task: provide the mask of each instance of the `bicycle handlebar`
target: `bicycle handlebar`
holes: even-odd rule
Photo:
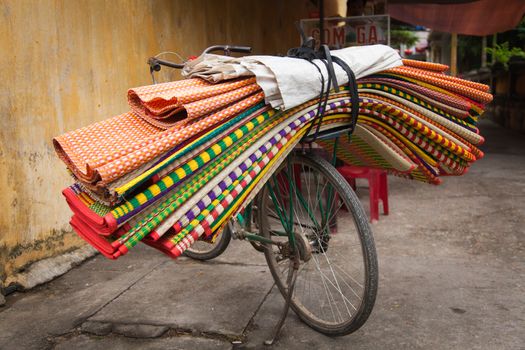
[[[155,57],[150,57],[147,62],[150,67],[151,72],[152,71],[160,71],[161,69],[161,65],[169,67],[178,69],[182,69],[184,66],[184,64],[178,64],[173,62],[160,59],[159,59]]]
[[[226,55],[230,55],[231,52],[246,53],[250,53],[252,49],[247,46],[241,46],[219,45],[215,45],[207,48],[203,51],[203,54],[208,53],[214,51],[222,50]],[[161,70],[161,66],[165,66],[177,69],[181,69],[184,67],[184,63],[176,63],[169,61],[160,59],[156,57],[150,57],[147,62],[150,67],[150,72],[159,71]]]
[[[209,47],[202,52],[204,53],[208,53],[213,51],[222,50],[224,51],[227,56],[230,52],[249,53],[252,51],[251,47],[245,46],[240,46],[220,45],[217,45]]]

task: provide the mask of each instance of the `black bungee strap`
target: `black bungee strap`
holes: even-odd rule
[[[319,51],[313,50],[313,39],[303,40],[303,46],[296,48],[289,49],[287,56],[297,58],[304,59],[313,64],[317,69],[321,77],[321,91],[319,99],[318,111],[306,133],[307,136],[315,124],[317,125],[315,134],[308,142],[314,142],[318,135],[321,125],[322,118],[326,109],[331,85],[333,85],[335,91],[339,93],[339,88],[333,65],[333,63],[337,64],[344,70],[348,77],[348,85],[351,101],[351,121],[348,136],[350,137],[354,130],[357,122],[359,107],[359,100],[355,75],[349,66],[343,60],[336,56],[331,55],[327,45],[322,45]],[[328,74],[328,81],[326,86],[324,76],[319,68],[312,60],[319,59],[326,67]]]
[[[356,78],[354,73],[348,65],[343,60],[336,56],[331,56],[333,62],[339,65],[346,73],[348,77],[348,84],[351,101],[351,127],[349,132],[349,136],[354,132],[357,121],[359,109],[359,98]]]

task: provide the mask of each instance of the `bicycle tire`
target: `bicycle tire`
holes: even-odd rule
[[[273,176],[275,180],[270,179],[263,189],[259,215],[262,237],[277,239],[285,239],[276,235],[274,228],[282,228],[286,225],[275,218],[279,204],[286,210],[286,203],[276,203],[275,193],[268,190],[278,182],[275,178],[301,165],[299,176],[301,186],[310,186],[309,178],[324,178],[335,190],[333,202],[327,200],[326,204],[342,202],[333,214],[332,209],[328,210],[326,221],[321,231],[314,222],[318,220],[307,211],[301,212],[293,206],[294,198],[298,201],[300,189],[296,186],[295,196],[289,196],[292,200],[288,207],[292,208],[296,217],[290,223],[299,246],[302,250],[301,262],[291,302],[291,307],[302,321],[317,331],[330,336],[341,336],[354,332],[364,324],[372,311],[377,294],[378,274],[377,258],[372,235],[366,214],[355,193],[346,181],[329,162],[317,155],[291,155]],[[289,261],[274,244],[264,244],[266,260],[278,288],[285,298],[287,294],[286,278],[288,271],[286,267]],[[349,253],[361,251],[361,256],[357,261],[361,260],[363,271],[361,296],[359,306],[353,305],[346,289],[351,290],[358,298],[351,299],[359,300],[357,284],[357,279],[348,283],[348,287],[339,284],[338,275],[345,277],[342,267],[357,259]],[[349,249],[343,259],[334,253],[347,248],[347,236],[342,237],[341,229],[334,218],[342,221],[352,219],[354,228],[351,233],[361,247]],[[350,317],[343,318],[340,311],[337,315],[331,305],[330,295],[336,301],[330,290],[337,288],[343,303]],[[309,265],[312,261],[317,268],[324,288],[317,285],[312,286],[309,273]],[[330,286],[321,268],[323,255],[326,260],[333,278]],[[303,282],[305,292],[307,281],[311,289],[320,289],[319,295],[313,297],[299,290]],[[323,310],[327,299],[333,314],[326,317]],[[349,215],[337,216],[343,204],[347,209]],[[352,305],[356,312],[350,312],[348,304]],[[306,223],[305,216],[310,217],[311,224]],[[295,174],[289,174],[289,179],[296,179]],[[320,238],[320,231],[329,237]],[[320,311],[314,310],[316,300]],[[303,199],[312,195],[308,190]],[[349,225],[344,225],[343,230],[350,230]],[[308,258],[308,250],[311,255],[308,261],[302,261]],[[287,168],[287,162],[291,162],[292,166]],[[333,315],[334,321],[327,321]],[[279,258],[284,265],[279,266]],[[307,207],[300,204],[297,208]],[[313,241],[311,231],[315,234]],[[345,263],[338,266],[340,261]],[[326,295],[322,295],[323,288]],[[270,197],[274,194],[274,200]],[[337,316],[342,317],[338,321]],[[321,198],[320,203],[325,199]],[[335,302],[335,307],[339,310]]]
[[[230,229],[227,224],[224,228],[222,233],[217,237],[215,242],[212,243],[197,241],[190,247],[184,252],[184,255],[190,258],[197,260],[204,261],[213,259],[221,255],[225,250],[228,246],[231,240],[231,234]],[[202,249],[198,248],[202,247]]]

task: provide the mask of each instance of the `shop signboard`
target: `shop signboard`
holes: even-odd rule
[[[336,49],[351,46],[381,44],[390,45],[390,17],[387,15],[370,15],[372,16],[339,17],[325,18],[324,23],[324,41],[331,48]],[[319,19],[302,19],[300,24],[306,36],[310,36],[314,38],[318,48],[320,37]]]

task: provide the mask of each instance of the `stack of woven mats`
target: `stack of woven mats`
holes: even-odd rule
[[[264,95],[253,76],[212,84],[197,78],[131,89],[127,95],[131,111],[59,136],[53,140],[58,155],[66,164],[76,183],[62,191],[73,213],[71,224],[77,233],[107,257],[114,259],[126,253],[139,242],[143,242],[173,257],[179,257],[195,240],[215,237],[229,218],[250,202],[287,155],[307,132],[317,113],[319,100],[314,99],[287,110],[276,110],[264,104]],[[385,169],[393,174],[438,185],[441,176],[462,175],[483,153],[476,147],[484,141],[475,125],[485,106],[492,99],[487,86],[448,76],[442,73],[448,68],[444,65],[405,60],[402,66],[386,70],[358,80],[359,116],[354,135],[339,137],[337,157],[349,164]],[[351,103],[348,91],[342,89],[339,93],[331,92],[325,109],[321,132],[332,130],[350,122]],[[324,140],[317,143],[331,152],[334,144],[332,140]]]

